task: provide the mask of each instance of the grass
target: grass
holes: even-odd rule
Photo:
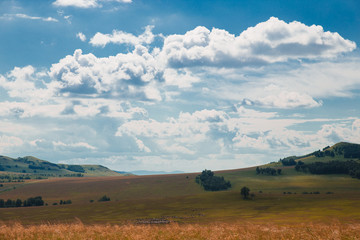
[[[231,222],[241,220],[256,222],[265,220],[280,223],[311,221],[324,222],[335,219],[343,222],[360,221],[360,211],[358,204],[360,197],[360,181],[346,176],[336,176],[332,177],[306,174],[292,177],[285,175],[281,177],[265,176],[251,178],[253,172],[249,170],[240,173],[236,171],[220,173],[234,182],[234,186],[230,191],[212,192],[205,192],[193,181],[196,174],[190,175],[185,174],[162,176],[127,177],[67,179],[42,180],[11,191],[0,194],[0,198],[15,198],[19,196],[27,197],[41,194],[49,206],[39,207],[0,209],[1,219],[5,221],[17,220],[23,224],[59,223],[70,222],[77,218],[87,224],[103,223],[124,224],[130,222],[135,224],[138,219],[163,218],[176,223],[194,223]],[[242,200],[239,191],[242,185],[250,186],[250,189],[254,189],[256,196],[254,200]],[[52,206],[52,203],[61,199],[72,199],[73,205]],[[111,202],[96,202],[104,193],[111,198]],[[320,194],[301,194],[305,191],[320,191]],[[326,194],[327,189],[331,189],[334,194]],[[292,194],[282,194],[285,192],[292,192]],[[262,189],[262,193],[258,193],[258,189]],[[91,198],[96,201],[90,203]]]
[[[58,240],[65,239],[146,239],[242,239],[250,240],[255,239],[301,239],[305,240],[310,239],[359,239],[360,223],[341,223],[336,221],[329,224],[317,223],[304,223],[295,225],[287,224],[261,223],[238,222],[229,224],[227,223],[214,223],[206,225],[194,224],[171,224],[159,226],[141,225],[125,224],[127,225],[98,225],[85,225],[78,221],[76,223],[70,224],[43,224],[36,226],[24,226],[18,223],[9,224],[0,226],[0,239],[25,239],[29,240],[36,239],[54,239]]]
[[[0,209],[0,219],[6,222],[15,221],[25,225],[49,223],[54,224],[70,223],[77,219],[81,220],[84,224],[134,224],[139,221],[146,221],[150,219],[165,219],[171,222],[181,224],[211,224],[215,222],[228,223],[239,221],[248,221],[253,223],[270,222],[281,224],[291,223],[298,224],[304,222],[327,223],[334,221],[339,221],[343,223],[360,222],[360,211],[358,204],[360,197],[360,180],[352,178],[346,175],[313,175],[295,171],[292,167],[282,167],[282,175],[278,176],[256,175],[255,168],[242,169],[216,172],[216,175],[223,176],[232,183],[232,187],[229,191],[213,192],[206,192],[194,181],[197,173],[149,176],[94,177],[78,178],[59,178],[36,180],[24,183],[17,183],[16,189],[9,187],[8,191],[0,192],[0,199],[25,199],[29,197],[42,196],[48,206],[38,207]],[[249,187],[256,196],[253,200],[243,200],[240,195],[240,189],[244,186]],[[53,203],[69,199],[73,202],[69,205],[62,205],[52,206]],[[96,202],[103,195],[110,197],[111,202]],[[303,192],[320,192],[320,194],[303,194]],[[334,194],[325,194],[330,191]]]

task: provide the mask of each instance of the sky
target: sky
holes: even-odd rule
[[[360,30],[360,2],[356,0],[292,0],[220,0],[42,0],[1,0],[0,5],[0,154],[12,157],[33,156],[56,163],[79,164],[100,164],[119,171],[132,171],[136,170],[193,172],[205,169],[217,170],[241,168],[276,161],[286,156],[306,154],[341,141],[360,143]]]

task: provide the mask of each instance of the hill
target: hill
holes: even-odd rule
[[[96,177],[78,178],[55,178],[36,180],[28,180],[24,182],[5,182],[0,189],[0,199],[24,199],[41,195],[47,206],[37,207],[0,208],[0,216],[3,221],[11,221],[16,220],[26,224],[30,224],[46,222],[70,222],[78,219],[87,224],[102,223],[137,223],[170,222],[206,224],[210,222],[232,222],[236,221],[249,222],[275,222],[282,223],[323,222],[339,221],[345,223],[360,222],[360,210],[357,205],[360,200],[360,180],[345,174],[312,174],[308,172],[296,171],[294,165],[286,166],[279,162],[258,166],[262,168],[278,168],[282,170],[280,174],[273,175],[267,174],[257,174],[255,167],[214,172],[217,176],[221,176],[230,181],[232,187],[224,191],[206,191],[194,181],[199,173],[170,174],[166,175]],[[325,162],[332,159],[337,159],[345,162],[349,160],[359,161],[356,154],[347,157],[348,148],[352,149],[357,148],[358,144],[339,143],[331,147],[324,148],[319,152],[332,151],[336,152],[335,156],[316,156],[316,152],[296,158],[296,162],[303,161],[308,163],[319,161]],[[254,195],[251,199],[243,200],[240,194],[240,189],[246,185]],[[71,204],[60,205],[60,200],[71,200]],[[111,200],[104,202],[97,201],[105,195]]]
[[[61,177],[72,177],[95,176],[123,176],[123,174],[118,173],[100,165],[79,165],[57,164],[42,160],[35,157],[29,156],[16,158],[12,158],[5,156],[0,156],[0,174],[14,174],[22,176],[24,178],[36,178]]]

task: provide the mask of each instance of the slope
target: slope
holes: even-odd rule
[[[5,156],[0,156],[0,174],[9,174],[13,173],[24,176],[22,178],[36,178],[59,177],[71,177],[94,176],[122,176],[123,174],[118,173],[100,165],[79,165],[57,164],[42,160],[35,157],[29,156],[16,158],[12,158]]]

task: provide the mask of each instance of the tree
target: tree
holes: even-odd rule
[[[282,169],[277,169],[277,174],[280,175],[281,175]]]
[[[105,195],[98,200],[99,202],[106,201],[110,201],[110,197],[108,197]]]
[[[214,176],[214,173],[210,170],[203,170],[201,174],[196,177],[195,181],[199,184],[207,191],[216,191],[225,190],[231,187],[231,185],[230,181],[226,181],[223,177],[218,176]]]
[[[13,207],[13,205],[14,205],[12,200],[10,199],[8,199],[5,203],[5,207]]]
[[[17,199],[15,203],[16,208],[17,207],[21,207],[22,205],[22,200],[18,199]]]
[[[241,192],[240,192],[244,199],[247,199],[249,195],[250,191],[250,189],[248,187],[244,186],[241,190]]]

